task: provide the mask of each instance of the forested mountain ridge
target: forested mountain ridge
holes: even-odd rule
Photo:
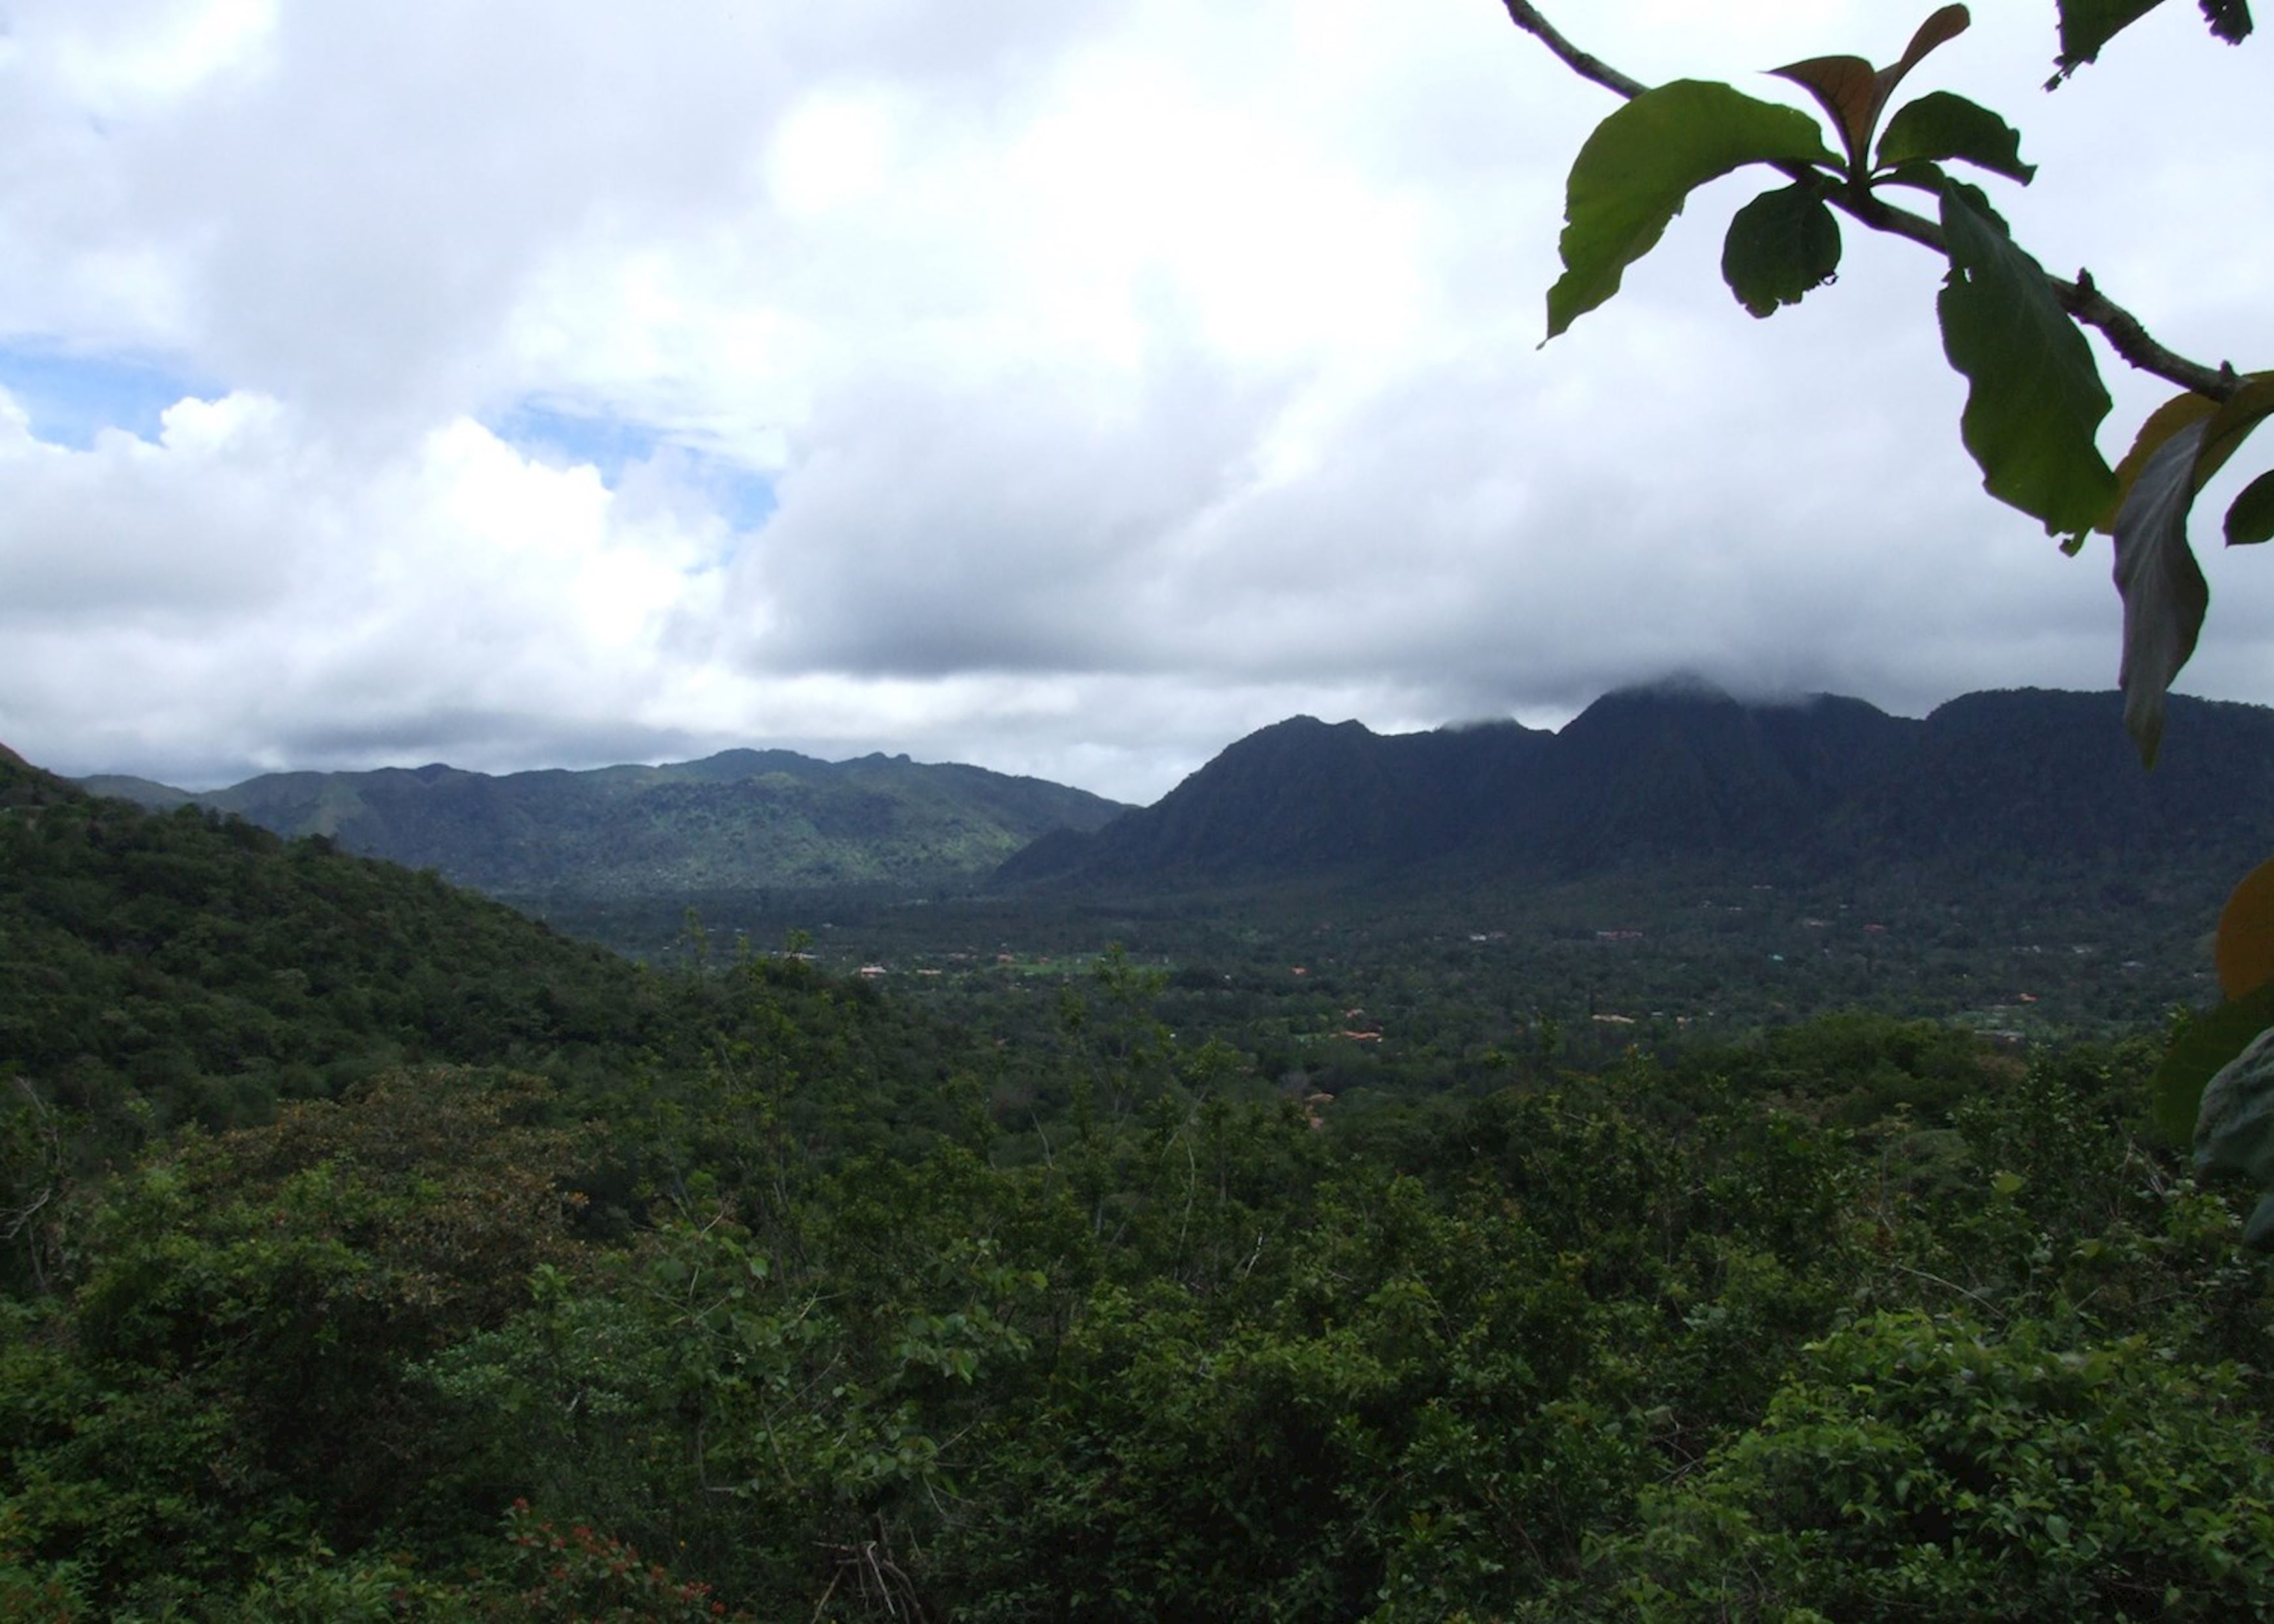
[[[192,793],[137,778],[95,777],[85,787],[162,809],[185,803],[235,814],[289,838],[320,833],[357,853],[436,870],[446,878],[499,896],[649,897],[719,889],[920,883],[982,873],[1049,830],[1096,828],[1125,808],[1079,789],[960,764],[922,764],[880,754],[831,763],[785,750],[730,750],[697,762],[575,771],[554,770],[493,776],[440,765],[358,772],[270,774],[211,793]]]
[[[2238,875],[2274,848],[2274,710],[2174,698],[2166,751],[2151,774],[2128,756],[2118,695],[2028,690],[1968,695],[1916,721],[1833,695],[1788,704],[1747,704],[1702,687],[1671,687],[1607,695],[1555,734],[1505,724],[1389,737],[1299,717],[1242,739],[1158,801],[1089,834],[1054,833],[1005,863],[998,879],[1135,891],[1261,883],[1328,871],[1378,881],[1423,872],[1477,877],[1567,876],[1738,857],[1815,875],[1918,863],[1988,870],[2098,864],[2106,876],[2181,867]]]

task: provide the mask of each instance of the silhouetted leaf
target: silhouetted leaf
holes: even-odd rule
[[[1565,272],[1548,293],[1548,338],[1616,293],[1625,267],[1653,248],[1695,187],[1750,162],[1834,163],[1816,123],[1803,113],[1744,95],[1724,84],[1681,79],[1642,93],[1603,120],[1579,151],[1567,181],[1567,221],[1559,243]]]
[[[1915,34],[1902,57],[1887,68],[1875,71],[1868,61],[1859,56],[1839,55],[1809,59],[1771,71],[1776,75],[1804,86],[1818,101],[1841,134],[1852,167],[1860,169],[1882,111],[1898,84],[1928,53],[1969,26],[1970,14],[1963,4],[1949,4],[1931,14]]]
[[[2060,19],[2060,54],[2057,60],[2058,71],[2045,87],[2053,88],[2082,65],[2093,60],[2110,38],[2154,9],[2162,0],[2058,0]],[[2253,31],[2254,24],[2246,0],[2199,0],[2199,7],[2213,35],[2230,43],[2239,43]]]
[[[2115,581],[2124,604],[2123,654],[2119,682],[2124,695],[2124,723],[2147,765],[2153,766],[2163,726],[2165,697],[2171,682],[2193,652],[2208,603],[2208,588],[2186,538],[2186,523],[2196,489],[2193,474],[2209,420],[2190,423],[2168,437],[2146,460],[2114,519]]]
[[[2010,237],[2010,226],[1983,189],[1972,183],[1949,175],[1938,168],[1935,172],[1941,177],[1938,191],[1939,197],[1957,199],[1999,233]],[[1925,166],[1911,166],[1913,170]]]
[[[1869,143],[1871,129],[1881,103],[1878,72],[1868,60],[1859,56],[1841,55],[1806,59],[1770,71],[1773,74],[1805,87],[1823,108],[1841,137],[1852,162],[1859,162]]]
[[[2225,523],[2225,539],[2229,545],[2257,545],[2274,538],[2274,470],[2262,475],[2247,485],[2228,510]]]
[[[1999,115],[1960,96],[1945,92],[1931,92],[1905,105],[1891,117],[1878,147],[1877,163],[1890,168],[1917,160],[1960,159],[2026,184],[2035,176],[2035,166],[2020,161],[2018,134]]]
[[[2160,4],[2162,0],[2058,0],[2059,20],[2059,49],[2055,77],[2047,82],[2047,89],[2056,86],[2080,65],[2094,61],[2108,40]]]
[[[1984,214],[1961,183],[1944,188],[1941,217],[1953,267],[1937,302],[1946,356],[1970,384],[1962,432],[1992,494],[2042,520],[2050,534],[2087,530],[2104,517],[2113,495],[2116,481],[2094,445],[2095,432],[2111,406],[2086,340],[2057,303],[2038,262],[2015,245],[1999,222]]]
[[[1939,7],[1921,24],[1898,61],[1878,72],[1872,128],[1901,81],[1931,52],[1963,32],[1970,26],[1970,14],[1965,4],[1953,4]],[[1858,159],[1869,139],[1869,132],[1857,147]]]
[[[2200,8],[2214,36],[2231,43],[2239,43],[2253,31],[2254,24],[2246,0],[2199,0]]]
[[[1807,292],[1834,279],[1841,259],[1841,241],[1837,222],[1815,185],[1800,184],[1763,193],[1735,214],[1727,234],[1721,266],[1723,276],[1740,303],[1755,317],[1767,317],[1781,304],[1797,304]]]
[[[1963,32],[1970,26],[1970,14],[1966,4],[1951,3],[1936,10],[1920,25],[1899,61],[1882,71],[1883,94],[1889,92],[1931,52]]]

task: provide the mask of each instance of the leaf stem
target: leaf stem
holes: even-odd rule
[[[2089,272],[2081,270],[2074,282],[2044,274],[2054,297],[2074,320],[2098,332],[2116,354],[2135,368],[2222,402],[2240,388],[2240,380],[2232,364],[2213,367],[2178,354],[2154,338],[2137,317],[2101,293]],[[1947,248],[1938,222],[1885,202],[1866,182],[1852,177],[1829,193],[1826,200],[1871,229],[1905,238],[1946,257]],[[1515,26],[1534,37],[1576,74],[1630,101],[1648,86],[1573,44],[1528,0],[1502,0]],[[1805,164],[1789,163],[1775,166],[1796,181],[1818,178],[1823,171]]]

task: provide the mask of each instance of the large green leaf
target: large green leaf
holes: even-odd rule
[[[1839,266],[1842,244],[1837,222],[1815,184],[1803,183],[1765,192],[1736,212],[1728,231],[1722,261],[1722,274],[1740,303],[1756,317],[1767,317],[1781,304],[1796,304],[1807,292],[1832,280]]]
[[[1992,494],[2037,517],[2055,535],[2087,530],[2105,515],[2115,491],[2114,476],[2096,448],[2094,433],[2111,406],[2086,339],[2058,304],[2038,262],[2015,245],[2000,223],[1975,205],[1962,184],[1945,186],[1940,215],[1953,267],[1937,300],[1946,357],[1970,384],[1961,431]]]
[[[2197,488],[2194,474],[2210,421],[2199,418],[2170,435],[2143,462],[2114,519],[2115,578],[2124,607],[2120,686],[2124,698],[2124,722],[2145,763],[2152,767],[2161,736],[2168,686],[2193,652],[2208,604],[2208,587],[2187,539],[2186,523]]]
[[[1566,223],[1559,243],[1565,271],[1548,293],[1548,339],[1616,293],[1625,267],[1653,248],[1695,187],[1752,162],[1835,164],[1815,121],[1796,109],[1765,102],[1713,81],[1678,80],[1643,92],[1604,119],[1582,147],[1567,180]]]
[[[1878,146],[1877,162],[1883,168],[1893,168],[1912,161],[1960,159],[2026,184],[2034,177],[2035,166],[2023,162],[2019,156],[2019,134],[1997,114],[1960,96],[1938,90],[1921,96],[1899,109],[1889,121]]]
[[[2229,545],[2257,545],[2274,538],[2274,471],[2261,475],[2246,486],[2228,510],[2225,523],[2225,539]]]
[[[2274,982],[2192,1019],[2165,1056],[2150,1083],[2151,1111],[2156,1124],[2172,1143],[2187,1143],[2197,1123],[2201,1100],[2210,1079],[2268,1028],[2274,1026]]]

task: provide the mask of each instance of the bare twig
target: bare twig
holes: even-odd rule
[[[0,1241],[24,1240],[34,1291],[43,1297],[49,1289],[49,1258],[56,1247],[53,1223],[39,1224],[34,1222],[64,1185],[64,1161],[56,1109],[41,1098],[27,1079],[19,1077],[12,1079],[32,1118],[34,1132],[41,1141],[41,1173],[45,1181],[41,1188],[17,1206],[0,1212]]]
[[[1631,99],[1646,88],[1643,84],[1577,48],[1565,39],[1528,0],[1505,0],[1506,9],[1517,27],[1536,36],[1548,49],[1579,76],[1602,86],[1626,99]]]
[[[2005,1309],[1980,1292],[1924,1270],[1891,1259],[1891,1265],[1898,1270],[1962,1295],[1987,1310],[2002,1321],[2007,1317]]]
[[[2099,332],[2115,353],[2135,368],[2215,400],[2226,401],[2240,387],[2240,379],[2231,364],[2212,367],[2178,354],[2155,339],[2136,317],[2100,292],[2088,271],[2080,271],[2074,282],[2046,273],[2046,281],[2057,301],[2074,320]],[[1502,0],[1514,25],[1534,37],[1576,74],[1630,101],[1648,86],[1570,42],[1529,0]],[[1905,238],[1940,254],[1947,253],[1942,230],[1937,222],[1886,202],[1865,185],[1852,181],[1827,194],[1829,202],[1871,229]],[[1796,180],[1821,179],[1822,172],[1803,164],[1787,163],[1776,166]]]
[[[824,1615],[832,1597],[845,1571],[845,1567],[841,1564],[833,1571],[831,1580],[819,1598],[809,1624],[817,1624]]]

